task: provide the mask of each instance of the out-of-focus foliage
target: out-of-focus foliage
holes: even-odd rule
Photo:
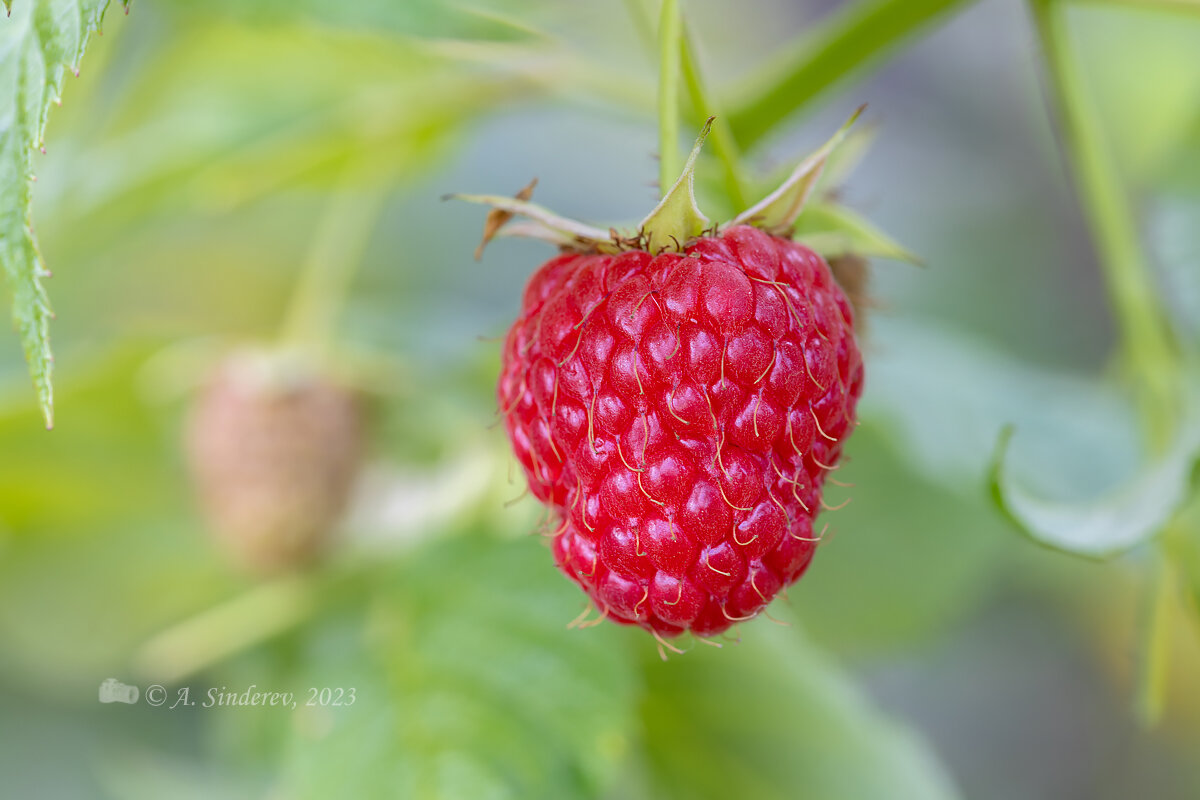
[[[795,632],[758,627],[729,652],[696,652],[667,666],[653,665],[647,670],[648,692],[642,708],[647,748],[654,776],[654,798],[722,798],[734,791],[761,798],[840,797],[950,798],[959,796],[945,772],[908,733],[881,720],[823,657],[811,650]],[[869,770],[855,767],[869,762]]]
[[[930,477],[952,483],[965,479],[973,489],[992,452],[998,461],[1008,449],[1014,450],[1006,466],[994,465],[991,479],[999,502],[1022,526],[1040,531],[1036,539],[1050,546],[1092,557],[1106,557],[1128,550],[1160,531],[1189,496],[1192,468],[1200,440],[1191,420],[1168,451],[1131,478],[1130,472],[1141,459],[1134,410],[1115,386],[1031,367],[947,332],[888,324],[882,333],[890,344],[872,365],[880,389],[869,401],[890,419],[901,448],[914,454],[914,462]],[[1071,498],[1061,502],[1043,499],[1054,495]]]
[[[769,49],[813,79],[805,107],[746,159],[764,175],[785,171],[865,100],[874,137],[851,137],[798,225],[882,256],[911,250],[925,268],[876,260],[864,340],[869,365],[861,426],[829,491],[829,534],[808,573],[771,612],[792,627],[754,620],[719,650],[696,644],[665,662],[641,630],[566,627],[584,605],[537,536],[538,510],[514,475],[492,404],[497,343],[527,275],[551,252],[536,243],[498,242],[475,264],[480,209],[436,201],[448,191],[511,192],[540,176],[538,202],[590,220],[636,221],[653,205],[653,62],[624,2],[481,1],[136,3],[131,17],[112,16],[52,119],[35,195],[41,242],[57,276],[58,430],[42,432],[18,347],[0,345],[0,795],[19,797],[744,797],[1195,797],[1200,790],[1200,611],[1180,604],[1169,617],[1172,698],[1159,731],[1140,732],[1128,715],[1148,547],[1101,566],[1073,562],[1016,537],[987,501],[988,465],[1001,429],[1015,425],[1009,467],[1047,497],[1091,496],[1133,474],[1142,452],[1126,395],[1102,369],[1113,335],[1089,240],[1045,120],[1025,14],[1010,2],[828,3],[759,0],[739,6],[736,27],[724,0],[685,4],[712,95],[751,138],[787,109],[764,110],[750,93]],[[332,193],[355,188],[387,192],[339,325],[338,363],[371,391],[372,457],[333,560],[276,592],[229,568],[209,542],[190,496],[178,438],[190,391],[227,343],[275,337]],[[1090,5],[1070,13],[1087,76],[1174,307],[1177,326],[1195,341],[1200,125],[1190,18]],[[107,677],[203,699],[208,687],[281,691],[354,687],[352,707],[280,709],[98,705],[96,686]],[[1200,604],[1200,531],[1194,507],[1172,525],[1179,580]],[[698,166],[699,203],[716,219],[731,211],[712,141]]]
[[[424,551],[409,563],[378,577],[381,588],[365,605],[314,629],[297,657],[292,684],[300,694],[309,687],[354,686],[355,703],[347,708],[310,709],[314,718],[288,732],[281,779],[286,796],[321,798],[345,792],[358,797],[585,797],[602,795],[620,780],[624,762],[635,748],[634,705],[640,683],[619,632],[608,628],[580,637],[565,628],[560,610],[578,604],[571,587],[543,569],[544,551],[533,541],[502,543],[469,537]]]

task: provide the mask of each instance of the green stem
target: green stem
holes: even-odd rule
[[[164,631],[147,642],[138,653],[135,660],[138,671],[147,678],[167,683],[176,683],[237,653],[244,651],[301,623],[315,610],[316,589],[311,578],[303,576],[289,576],[258,586],[241,596],[207,610]]]
[[[701,119],[715,118],[710,134],[714,150],[722,165],[726,193],[736,212],[742,212],[748,205],[741,165],[741,155],[729,121],[721,112],[708,90],[699,66],[694,39],[688,30],[684,35],[681,66],[683,78],[694,110]]]
[[[1160,721],[1168,689],[1171,639],[1171,611],[1177,589],[1175,572],[1172,559],[1164,548],[1160,548],[1159,563],[1148,592],[1139,680],[1136,704],[1139,720],[1147,727],[1152,727]]]
[[[312,353],[317,358],[325,357],[335,337],[337,320],[386,195],[384,182],[353,183],[348,176],[342,186],[335,191],[322,218],[318,224],[301,276],[297,283],[282,331],[282,337],[286,343]]]
[[[677,0],[663,0],[660,17],[659,32],[660,66],[658,101],[660,166],[659,175],[660,196],[665,196],[679,176],[682,164],[679,142],[679,91],[682,43],[682,21]]]
[[[1090,101],[1076,60],[1072,54],[1063,5],[1055,0],[1032,0],[1032,9],[1049,72],[1051,94],[1056,105],[1076,186],[1092,231],[1109,296],[1117,318],[1121,337],[1120,354],[1138,392],[1143,419],[1153,450],[1164,448],[1174,430],[1178,413],[1174,382],[1178,371],[1177,356],[1163,310],[1141,248],[1131,208],[1099,122],[1098,115]]]
[[[798,40],[780,61],[737,93],[740,103],[731,109],[730,125],[738,143],[747,151],[786,119],[836,83],[867,63],[881,57],[907,37],[939,16],[968,4],[973,0],[861,0],[836,14],[810,37]]]

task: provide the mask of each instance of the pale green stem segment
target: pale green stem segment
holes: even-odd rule
[[[1059,112],[1059,118],[1077,189],[1092,231],[1109,296],[1121,331],[1120,357],[1137,391],[1144,425],[1153,450],[1162,452],[1175,430],[1180,409],[1177,382],[1179,371],[1176,349],[1138,237],[1134,215],[1094,107],[1087,92],[1077,60],[1073,57],[1063,4],[1054,0],[1032,0],[1032,10],[1049,70],[1050,90]]]
[[[1178,380],[1181,369],[1165,313],[1141,247],[1131,206],[1077,62],[1072,52],[1065,6],[1057,0],[1031,0],[1031,7],[1049,71],[1050,90],[1056,105],[1074,178],[1094,238],[1107,289],[1120,329],[1120,359],[1136,390],[1144,428],[1153,451],[1163,452],[1176,432],[1181,411]],[[1153,725],[1161,716],[1166,694],[1170,638],[1170,610],[1175,590],[1173,559],[1164,541],[1158,543],[1160,565],[1153,582],[1145,623],[1141,670],[1137,701],[1138,715],[1146,725]]]
[[[1172,609],[1178,589],[1176,572],[1173,560],[1163,547],[1159,555],[1158,566],[1148,586],[1145,620],[1142,627],[1144,639],[1141,646],[1141,659],[1136,708],[1139,719],[1147,727],[1152,727],[1161,720],[1168,688],[1171,645]]]
[[[660,197],[665,196],[672,186],[680,172],[681,166],[679,139],[680,80],[682,41],[682,23],[678,0],[663,0],[660,15],[659,36],[660,65],[658,99],[660,168],[659,173]]]
[[[243,595],[204,611],[160,633],[146,643],[135,656],[135,668],[144,677],[166,684],[175,683],[282,633],[306,620],[316,608],[316,587],[310,577],[288,576],[260,585]]]
[[[282,331],[284,344],[301,349],[319,360],[327,357],[335,336],[338,317],[345,304],[347,292],[357,270],[387,193],[384,183],[361,183],[347,178],[334,193],[323,216],[319,222],[301,275],[294,292]]]
[[[682,73],[692,106],[702,119],[713,119],[711,135],[714,150],[722,165],[726,195],[734,207],[734,212],[742,212],[748,204],[741,164],[741,155],[728,120],[719,109],[703,78],[696,52],[695,41],[689,31],[684,33],[682,56]]]
[[[726,194],[736,213],[744,209],[748,202],[746,198],[746,184],[739,150],[733,131],[704,79],[699,60],[695,39],[684,20],[681,27],[682,47],[680,54],[681,77],[694,113],[701,119],[713,119],[712,136],[714,150],[722,165]],[[653,34],[649,17],[644,0],[624,0],[628,14],[635,29],[647,48],[653,48]],[[660,175],[660,181],[666,176]]]

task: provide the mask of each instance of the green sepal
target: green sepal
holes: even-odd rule
[[[800,215],[830,155],[846,136],[850,128],[866,107],[861,105],[849,119],[824,145],[801,162],[782,185],[758,203],[740,214],[731,221],[733,225],[745,224],[754,225],[774,235],[787,236]]]
[[[847,207],[833,203],[814,203],[806,208],[796,222],[793,238],[828,259],[848,255],[896,260],[921,265],[921,259],[875,226],[867,219]]]
[[[688,240],[700,235],[711,225],[710,221],[697,206],[694,194],[695,167],[701,148],[711,129],[714,119],[710,117],[703,127],[685,164],[680,176],[659,203],[638,226],[644,249],[652,253],[658,253],[669,249],[682,250]]]
[[[558,215],[542,206],[522,199],[499,195],[450,194],[443,198],[485,205],[505,215],[525,217],[529,224],[515,226],[503,223],[495,230],[485,233],[484,244],[494,235],[509,235],[542,239],[558,246],[585,251],[616,253],[623,249],[619,235],[615,231],[596,228]]]

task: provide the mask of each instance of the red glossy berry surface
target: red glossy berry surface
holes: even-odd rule
[[[712,635],[754,615],[806,570],[816,546],[813,526],[827,472],[838,463],[844,441],[853,428],[864,374],[850,306],[822,258],[804,247],[743,225],[691,243],[683,254],[560,255],[544,264],[527,283],[521,313],[507,337],[497,395],[509,435],[534,495],[557,511],[560,523],[553,544],[554,559],[608,617],[670,636],[688,629],[699,635]]]

